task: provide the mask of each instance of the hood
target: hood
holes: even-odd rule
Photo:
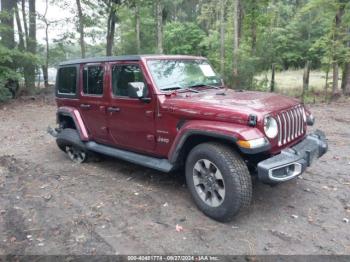
[[[188,116],[197,117],[214,120],[231,120],[234,122],[247,123],[248,116],[251,114],[257,115],[259,119],[268,114],[273,114],[280,111],[294,106],[300,103],[297,99],[291,98],[273,93],[245,91],[223,90],[206,90],[205,92],[197,93],[175,93],[165,99],[162,104],[162,108],[167,109],[174,113]]]

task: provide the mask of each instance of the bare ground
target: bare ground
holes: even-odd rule
[[[312,111],[317,118],[316,127],[325,131],[329,139],[330,151],[298,179],[273,187],[255,182],[252,207],[229,224],[221,224],[206,217],[196,208],[186,188],[182,174],[165,174],[114,159],[107,159],[101,162],[80,165],[72,164],[57,147],[53,138],[46,133],[47,126],[55,124],[55,107],[53,103],[40,99],[34,101],[20,101],[1,107],[0,112],[0,254],[200,254],[350,254],[350,157],[350,102],[312,106]],[[184,230],[178,233],[175,228],[178,223]]]

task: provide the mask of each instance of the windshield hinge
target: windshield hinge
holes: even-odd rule
[[[254,127],[257,125],[257,116],[253,114],[250,114],[248,118],[248,125]]]

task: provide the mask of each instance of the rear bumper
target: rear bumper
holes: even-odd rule
[[[274,184],[290,180],[300,175],[312,164],[313,160],[318,158],[327,152],[328,146],[325,135],[322,131],[318,130],[313,133],[308,135],[299,143],[293,147],[283,150],[277,155],[263,161],[259,163],[257,167],[259,180],[265,183]]]

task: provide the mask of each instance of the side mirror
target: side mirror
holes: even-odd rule
[[[147,90],[148,92],[146,85],[145,86],[144,82],[129,82],[128,85],[128,96],[131,98],[137,98],[145,102],[150,102],[151,99],[147,97]]]

